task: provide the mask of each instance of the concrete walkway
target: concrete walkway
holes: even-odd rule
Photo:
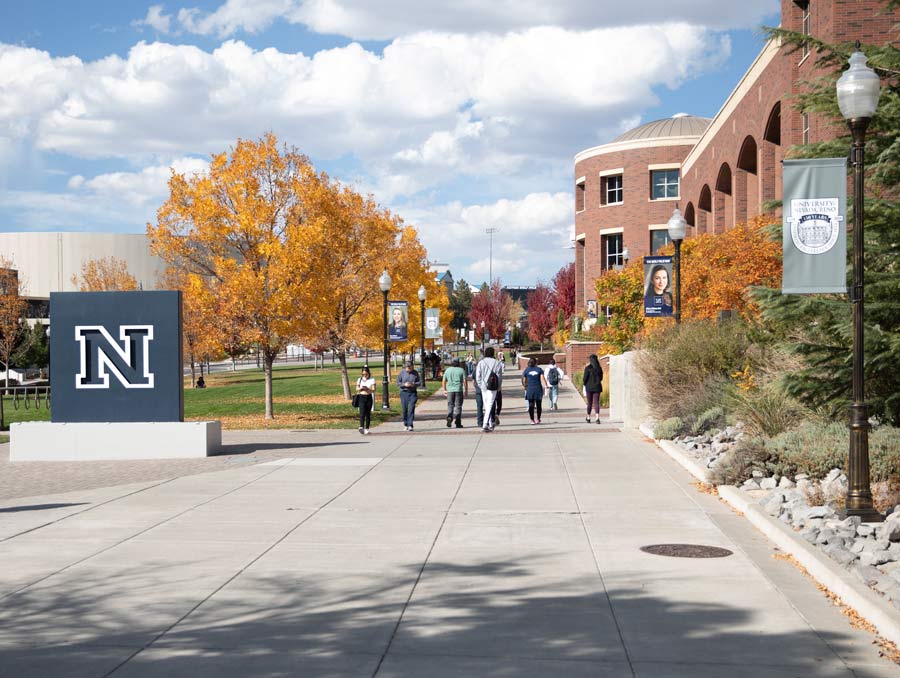
[[[546,676],[766,677],[899,676],[898,667],[879,657],[870,634],[856,630],[795,567],[777,558],[767,541],[717,499],[696,491],[688,475],[653,445],[613,425],[584,424],[579,396],[568,388],[559,413],[547,413],[542,426],[530,426],[513,375],[507,379],[502,427],[488,436],[469,429],[446,429],[441,398],[424,403],[413,435],[393,423],[366,437],[342,431],[311,435],[288,431],[232,435],[232,443],[277,445],[286,458],[167,480],[0,502],[0,677],[272,676],[412,678]],[[718,546],[734,552],[725,558],[683,559],[651,555],[639,548],[657,542]]]

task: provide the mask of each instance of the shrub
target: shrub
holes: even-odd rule
[[[648,340],[636,364],[646,387],[648,403],[652,414],[661,419],[677,416],[687,420],[694,420],[704,411],[721,404],[721,399],[734,388],[729,375],[747,366],[747,355],[751,347],[746,324],[738,319],[726,322],[700,321],[682,324],[657,333]]]
[[[719,428],[724,424],[725,418],[725,413],[722,407],[718,406],[714,406],[701,413],[691,427],[691,434],[698,435],[714,428]]]
[[[682,419],[678,417],[674,417],[658,422],[654,425],[653,432],[654,437],[658,439],[673,439],[682,434],[684,430],[684,423]]]
[[[752,470],[759,470],[765,472],[768,455],[765,444],[765,439],[759,436],[751,437],[747,436],[741,439],[737,444],[724,454],[710,470],[710,481],[716,485],[740,485],[745,480],[752,477]]]
[[[744,423],[748,433],[773,437],[791,429],[806,412],[796,401],[788,396],[773,383],[761,388],[744,391],[735,391],[728,402],[738,419]]]

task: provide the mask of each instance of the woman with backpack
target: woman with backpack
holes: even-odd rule
[[[597,356],[592,354],[589,359],[589,364],[585,367],[583,375],[583,390],[586,401],[587,410],[586,417],[586,422],[591,423],[591,411],[593,406],[596,417],[596,423],[600,424],[599,408],[600,394],[602,391],[602,384],[603,372],[598,360]]]
[[[559,384],[564,375],[563,371],[557,366],[554,358],[551,358],[546,370],[545,378],[548,385],[550,406],[550,410],[558,410],[558,402]]]
[[[525,390],[525,396],[528,403],[528,411],[532,424],[541,424],[542,401],[544,389],[547,385],[543,370],[537,366],[537,361],[533,357],[529,359],[528,366],[522,373],[522,383]]]

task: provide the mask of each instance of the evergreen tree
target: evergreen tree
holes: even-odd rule
[[[900,426],[900,287],[900,204],[898,198],[900,163],[900,50],[891,45],[863,45],[870,64],[882,78],[882,89],[878,109],[868,129],[866,141],[865,260],[865,355],[866,395],[872,417]],[[850,403],[852,375],[852,310],[847,295],[783,295],[777,290],[758,288],[753,292],[773,337],[787,350],[801,357],[801,367],[782,379],[788,392],[813,406],[842,410]],[[828,74],[806,84],[807,91],[796,98],[795,105],[801,110],[835,120],[835,129],[846,130],[848,134],[830,141],[791,148],[792,157],[846,157],[852,140],[837,105],[835,84],[856,46],[850,43],[831,45],[796,33],[775,29],[769,32],[798,49],[806,41]],[[848,249],[847,275],[849,288],[852,278],[852,244]],[[897,8],[897,2],[884,3],[887,9]]]
[[[469,284],[463,279],[459,279],[456,283],[450,298],[450,309],[453,315],[449,326],[459,330],[467,321],[472,304],[473,296]]]

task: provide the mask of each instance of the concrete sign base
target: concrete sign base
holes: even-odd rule
[[[132,460],[205,457],[216,453],[221,448],[221,424],[218,420],[197,422],[126,422],[104,423],[63,423],[41,422],[13,423],[10,429],[10,461]]]

